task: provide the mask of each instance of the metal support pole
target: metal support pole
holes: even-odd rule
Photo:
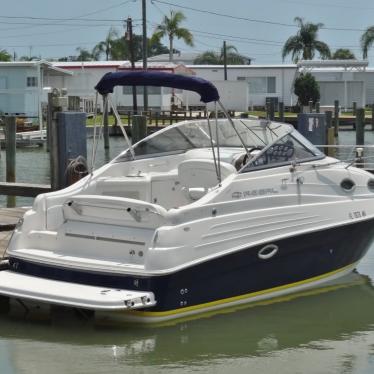
[[[108,100],[107,96],[104,96],[103,99],[103,129],[104,145],[104,149],[109,149],[109,126],[108,122],[109,111]]]
[[[315,106],[316,108],[316,113],[320,113],[320,102],[318,102],[320,101],[316,102]]]
[[[372,104],[371,107],[371,130],[374,131],[374,104]]]
[[[16,165],[16,119],[14,116],[5,117],[6,145],[6,182],[16,182],[16,169],[15,171]],[[7,207],[16,207],[16,197],[7,195]]]

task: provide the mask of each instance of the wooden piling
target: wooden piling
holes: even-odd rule
[[[16,118],[13,116],[8,116],[4,118],[6,135],[6,182],[16,182],[16,169],[15,171],[16,165]],[[16,197],[11,195],[7,197],[7,208],[16,207]]]
[[[279,120],[280,122],[284,122],[285,121],[284,112],[284,104],[283,102],[279,102],[278,108],[279,110]]]
[[[338,137],[339,133],[339,100],[335,100],[334,103],[334,136],[337,137]]]
[[[309,103],[309,113],[313,113],[313,101],[310,100]]]
[[[353,102],[352,104],[352,108],[353,116],[356,116],[357,106],[357,102]]]
[[[365,120],[365,109],[363,108],[360,108],[356,109],[356,145],[364,145],[364,140]]]
[[[270,100],[272,101],[267,101],[266,104],[267,119],[271,121],[273,121],[275,116],[275,108],[274,101]]]
[[[134,144],[140,140],[146,137],[147,133],[147,117],[142,115],[133,115],[132,118],[132,143]]]
[[[325,114],[326,122],[326,139],[327,145],[333,145],[335,144],[334,140],[334,136],[331,134],[334,134],[334,130],[332,126],[332,111],[328,110]],[[328,156],[333,156],[334,154],[334,149],[329,147],[325,147],[325,154]]]

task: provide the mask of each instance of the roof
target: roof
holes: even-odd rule
[[[228,68],[247,69],[296,69],[298,65],[294,64],[286,64],[260,65],[252,64],[250,65],[227,65]],[[187,65],[187,67],[191,68],[202,69],[223,69],[225,65]]]
[[[72,75],[73,73],[67,70],[65,70],[56,66],[55,66],[49,62],[44,60],[37,60],[35,61],[20,61],[4,62],[0,62],[0,67],[35,67],[40,66],[44,69],[45,69],[56,72],[61,74]]]
[[[366,60],[344,59],[346,60],[303,60],[297,63],[298,68],[321,68],[328,67],[349,68],[347,67],[354,68],[365,68],[368,66],[369,62]]]
[[[122,60],[120,61],[73,61],[53,62],[53,66],[68,69],[75,69],[96,68],[117,68],[120,66],[130,62],[127,60]]]

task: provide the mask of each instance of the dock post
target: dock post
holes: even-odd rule
[[[320,113],[320,102],[319,101],[315,103],[317,104],[315,105],[316,107],[316,113]]]
[[[146,116],[140,115],[133,115],[132,118],[132,131],[131,129],[132,135],[132,144],[136,143],[147,136],[147,120]]]
[[[313,102],[311,99],[309,102],[309,113],[313,113]]]
[[[104,149],[109,149],[109,130],[108,117],[109,113],[108,97],[106,97],[104,98],[103,117],[103,131],[104,145]]]
[[[275,108],[274,101],[270,100],[266,102],[266,110],[267,114],[266,116],[268,120],[272,121],[274,120],[275,112]]]
[[[279,120],[280,122],[284,122],[285,121],[284,112],[284,104],[283,102],[279,102]]]
[[[371,107],[371,130],[374,131],[374,104],[372,104]]]
[[[356,116],[357,108],[357,102],[353,102],[352,105],[352,112],[353,116]]]
[[[363,108],[360,108],[356,109],[356,145],[364,145],[364,141],[365,121],[365,109]]]
[[[15,171],[16,165],[16,118],[13,116],[7,116],[3,118],[5,122],[6,140],[6,182],[16,182],[16,169]],[[16,207],[16,197],[7,195],[7,207]]]
[[[334,136],[337,137],[339,136],[339,100],[335,100],[334,103]]]
[[[332,126],[332,111],[327,111],[325,112],[326,126],[326,133],[327,145],[333,145],[335,144],[334,137],[334,129]],[[325,149],[325,153],[329,156],[333,157],[335,154],[335,149],[330,147],[326,147]]]

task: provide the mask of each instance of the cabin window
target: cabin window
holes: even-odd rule
[[[31,77],[27,77],[26,86],[29,87],[37,87],[38,85],[38,81],[37,77],[33,76]]]

